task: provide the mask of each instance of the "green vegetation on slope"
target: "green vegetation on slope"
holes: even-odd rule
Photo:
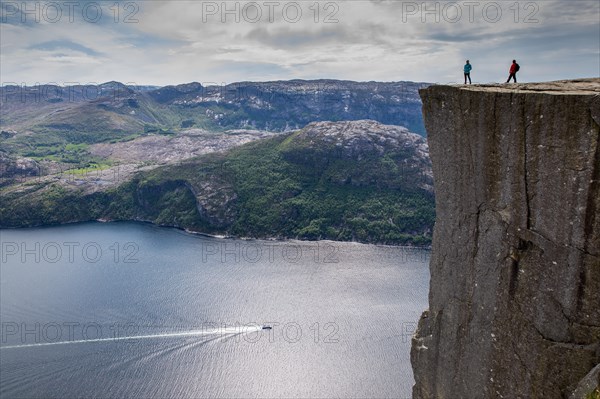
[[[15,194],[5,193],[0,201],[0,215],[4,226],[25,226],[99,219],[124,220],[145,220],[164,225],[175,226],[208,233],[264,238],[269,237],[312,239],[355,240],[363,242],[424,245],[430,242],[434,216],[433,194],[417,187],[419,175],[414,173],[399,173],[398,166],[406,156],[402,151],[389,151],[382,156],[368,153],[359,160],[336,152],[337,148],[321,145],[314,149],[295,132],[248,144],[222,154],[211,154],[176,165],[166,166],[138,174],[135,178],[115,189],[87,194],[58,184],[31,186],[30,192]]]

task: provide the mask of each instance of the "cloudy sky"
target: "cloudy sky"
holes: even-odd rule
[[[406,80],[444,83],[461,81],[464,61],[469,58],[474,67],[472,75],[475,82],[499,82],[506,79],[511,60],[515,57],[521,66],[520,81],[539,81],[600,76],[600,2],[596,0],[414,2],[385,0],[289,1],[269,0],[252,2],[192,1],[142,1],[120,2],[58,0],[54,2],[35,1],[23,2],[2,1],[0,27],[0,83],[99,83],[114,80],[132,84],[163,85],[195,81],[220,84],[246,80],[254,81],[327,78],[363,81],[391,81]]]

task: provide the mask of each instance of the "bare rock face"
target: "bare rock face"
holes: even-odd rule
[[[25,177],[36,176],[40,170],[40,165],[33,159],[15,156],[11,156],[0,150],[0,186],[7,184],[12,184],[17,179],[21,179]]]
[[[374,152],[380,155],[384,154],[386,150],[397,150],[406,148],[411,150],[415,159],[428,158],[428,150],[427,143],[422,136],[411,132],[406,128],[401,126],[385,125],[373,120],[359,120],[357,121],[329,122],[314,122],[306,126],[294,139],[299,140],[304,140],[314,147],[327,146],[333,145],[348,156],[359,156]]]
[[[415,375],[414,398],[567,398],[600,361],[600,78],[540,84],[477,86],[433,86],[421,91],[436,189],[436,217],[431,264],[430,308],[421,317],[413,342],[411,357]]]

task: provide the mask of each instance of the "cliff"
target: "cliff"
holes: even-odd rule
[[[598,372],[588,375],[600,361],[600,78],[539,84],[472,86],[432,86],[420,91],[432,162],[436,194],[436,221],[433,239],[429,309],[423,313],[413,340],[411,356],[415,377],[413,398],[569,398],[582,380],[598,379]]]
[[[418,90],[428,84],[412,82],[361,82],[330,80],[291,80],[268,82],[240,82],[222,86],[203,86],[199,84],[189,84],[164,87],[147,93],[153,100],[180,115],[189,115],[188,123],[201,124],[203,117],[210,116],[216,126],[229,129],[248,128],[280,132],[302,128],[312,121],[337,121],[370,119],[386,124],[405,126],[411,131],[420,134],[424,134],[424,128],[420,110],[421,105]]]

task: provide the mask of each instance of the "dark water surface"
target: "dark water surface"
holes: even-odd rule
[[[0,397],[28,397],[312,397],[410,397],[413,380],[409,359],[410,338],[421,311],[427,307],[429,252],[412,249],[325,241],[315,242],[286,241],[282,242],[252,241],[199,237],[175,230],[134,223],[89,223],[57,227],[0,231],[1,250],[0,287]],[[262,330],[263,325],[273,326],[271,330]]]

